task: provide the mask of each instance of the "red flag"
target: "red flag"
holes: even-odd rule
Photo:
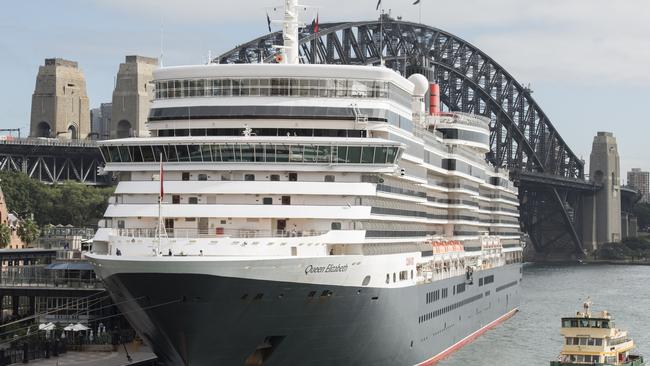
[[[160,186],[160,200],[162,203],[162,201],[164,194],[164,172],[163,167],[162,152],[160,155],[160,168],[159,172]]]
[[[319,31],[319,17],[318,12],[317,14],[314,27],[314,33],[318,33]]]

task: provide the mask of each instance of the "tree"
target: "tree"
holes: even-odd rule
[[[96,225],[98,220],[101,219],[107,206],[108,198],[114,193],[114,187],[95,187],[72,181],[50,185],[45,184],[30,178],[25,173],[2,171],[0,175],[0,183],[6,199],[8,210],[15,213],[20,217],[27,217],[33,214],[34,221],[43,224],[60,224],[80,227]]]
[[[3,248],[7,247],[11,242],[11,236],[12,232],[10,228],[5,224],[0,224],[0,247]]]
[[[17,229],[17,233],[20,238],[24,244],[28,246],[35,242],[38,239],[40,232],[39,228],[35,221],[30,218],[28,218],[21,223]]]
[[[635,205],[632,210],[633,214],[637,217],[638,221],[638,225],[641,229],[650,227],[650,204],[646,203],[640,203]]]

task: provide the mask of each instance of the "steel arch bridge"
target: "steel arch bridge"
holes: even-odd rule
[[[300,54],[302,63],[377,65],[384,61],[385,65],[407,76],[413,70],[425,73],[432,80],[440,84],[442,104],[449,110],[478,114],[491,118],[491,150],[487,157],[495,165],[509,168],[520,187],[521,223],[539,253],[569,246],[580,255],[584,253],[581,236],[576,227],[580,222],[580,196],[598,189],[584,180],[584,163],[574,154],[538,104],[533,100],[530,90],[519,83],[501,66],[481,50],[460,38],[442,30],[421,24],[397,20],[384,15],[381,19],[373,21],[320,24],[318,34],[310,26],[300,30]],[[274,45],[282,44],[282,32],[274,32],[238,46],[214,59],[214,63],[234,63],[273,62],[278,49]]]

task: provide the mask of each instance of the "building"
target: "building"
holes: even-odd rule
[[[102,103],[99,108],[95,108],[91,110],[91,135],[90,133],[92,139],[102,140],[110,138],[110,126],[112,118],[112,103]]]
[[[35,88],[32,99],[30,137],[60,138],[69,139],[85,139],[90,131],[90,122],[89,103],[87,95],[85,78],[76,62],[58,58],[45,59],[44,65],[39,67]]]
[[[110,124],[110,138],[121,138],[135,136],[148,136],[149,134],[146,128],[146,123],[148,118],[150,105],[153,95],[154,88],[151,82],[153,78],[153,71],[158,65],[158,59],[133,55],[131,56],[126,56],[125,62],[120,65],[113,94],[112,112],[112,116]]]
[[[637,189],[642,193],[642,197],[640,202],[646,203],[650,203],[650,172],[642,170],[638,168],[634,168],[627,173],[627,177],[628,185]]]
[[[0,188],[0,224],[3,224],[7,226],[11,229],[11,240],[6,249],[20,249],[25,247],[25,245],[17,234],[17,229],[20,224],[20,220],[13,214],[9,212],[6,203],[4,195]]]

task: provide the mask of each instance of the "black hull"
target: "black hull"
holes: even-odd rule
[[[119,305],[120,309],[165,365],[312,365],[381,365],[390,366],[419,364],[443,352],[470,335],[518,307],[521,265],[515,264],[475,273],[474,283],[459,294],[454,294],[452,286],[465,282],[462,276],[421,285],[395,289],[332,286],[242,279],[193,274],[123,273],[110,276],[104,280],[117,303],[136,298]],[[428,304],[426,293],[448,287],[448,297]],[[494,275],[494,282],[480,287],[478,278]]]

